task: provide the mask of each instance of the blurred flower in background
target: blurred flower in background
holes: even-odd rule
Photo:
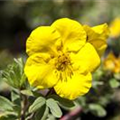
[[[110,33],[112,34],[110,34],[112,38],[116,38],[120,36],[120,17],[118,17],[114,19],[110,24]]]
[[[120,57],[117,58],[111,51],[104,60],[104,62],[103,62],[105,70],[112,71],[114,73],[120,73]]]

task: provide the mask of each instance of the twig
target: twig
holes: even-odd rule
[[[19,94],[21,101],[21,106],[20,119],[18,120],[25,120],[25,118],[26,112],[29,106],[28,97],[20,93],[22,92],[19,90]]]
[[[77,108],[71,111],[67,114],[58,120],[73,120],[78,117],[78,115],[82,112],[82,108],[81,107],[77,107]]]
[[[25,120],[25,116],[27,109],[29,105],[28,103],[28,99],[27,96],[23,95],[23,105],[21,118],[23,118],[20,120]]]

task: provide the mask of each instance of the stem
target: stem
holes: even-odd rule
[[[28,101],[28,97],[22,94],[21,93],[19,89],[19,94],[21,101],[21,111],[20,115],[19,120],[25,120],[26,111],[27,111],[29,105]]]
[[[22,100],[23,100],[21,103],[22,108],[21,111],[21,120],[25,120],[25,114],[28,107],[27,100],[27,96],[23,95],[20,96],[22,96]]]
[[[82,112],[82,108],[81,107],[77,107],[77,108],[71,111],[67,114],[58,120],[75,120],[75,117],[76,119],[81,112]]]

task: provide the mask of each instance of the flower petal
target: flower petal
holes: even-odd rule
[[[119,37],[120,35],[120,18],[119,17],[117,18],[111,22],[110,27],[110,36],[114,38]]]
[[[78,68],[81,73],[84,72],[88,71],[92,72],[99,66],[100,62],[100,58],[98,54],[94,48],[90,43],[86,43],[84,47],[77,53],[71,53],[70,56],[71,60],[73,64],[73,67],[76,71]]]
[[[110,52],[107,57],[108,58],[104,59],[103,64],[104,64],[104,68],[107,70],[109,70],[114,71],[115,67],[115,64],[116,58],[112,52]]]
[[[52,28],[53,26],[61,35],[62,39],[62,43],[64,50],[71,51],[77,51],[85,44],[86,38],[86,33],[81,25],[81,24],[76,21],[66,18],[62,18],[62,19],[57,20],[52,24]]]
[[[111,51],[106,58],[105,58],[103,62],[104,66],[105,71],[106,70],[109,70],[115,73],[119,73],[120,71],[120,58],[116,58],[116,57]]]
[[[71,78],[69,77],[68,76],[67,81],[61,80],[56,84],[54,88],[57,94],[62,97],[65,98],[72,100],[77,98],[78,97],[87,93],[91,87],[92,81],[92,77],[90,73],[86,74],[87,75],[77,73],[76,71]]]
[[[24,70],[30,84],[33,86],[41,89],[53,87],[56,84],[57,80],[54,70],[55,70],[54,67],[53,63],[55,62],[49,59],[50,58],[49,54],[43,54],[37,53],[39,54],[35,54],[31,56],[28,58],[26,63],[25,68]]]
[[[33,31],[27,40],[26,48],[26,52],[27,52],[29,56],[35,53],[44,52],[55,52],[56,50],[56,48],[60,41],[60,35],[54,28],[47,26],[41,26],[43,27],[39,27],[34,30]]]
[[[109,33],[109,30],[107,24],[104,24],[90,28],[89,26],[85,25],[84,28],[87,34],[87,41],[91,43],[95,48],[99,54],[101,56],[105,50],[107,46],[107,42],[106,41],[108,37]]]

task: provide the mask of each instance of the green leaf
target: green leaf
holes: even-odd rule
[[[120,80],[120,73],[115,73],[114,75],[115,79]]]
[[[2,96],[0,96],[0,110],[3,111],[13,111],[13,105],[14,107],[13,103],[6,98]]]
[[[76,101],[79,106],[86,107],[86,97],[82,96],[80,98],[79,96],[76,100]]]
[[[51,98],[47,100],[47,105],[50,109],[50,110],[53,115],[54,116],[58,118],[60,118],[62,116],[62,112],[56,101],[53,99]]]
[[[0,70],[0,81],[2,77],[2,70]]]
[[[106,114],[106,111],[101,105],[97,104],[90,104],[89,107],[90,111],[94,113],[93,114],[97,116],[102,117],[106,116],[107,112]]]
[[[49,110],[47,106],[45,105],[41,107],[37,112],[35,116],[35,120],[46,120],[47,116],[48,116]]]
[[[46,100],[44,100],[46,99],[42,97],[38,97],[29,108],[29,113],[35,112],[36,111],[42,107],[44,105],[45,105]]]
[[[47,119],[45,120],[56,120],[56,118],[51,114],[49,114]]]
[[[30,96],[34,96],[34,95],[31,90],[21,90],[21,93],[24,95]]]
[[[25,74],[23,73],[21,77],[20,83],[20,87],[21,86],[25,83],[26,79],[27,78]]]
[[[25,83],[26,77],[24,73],[24,63],[22,59],[20,58],[18,59],[14,59],[14,62],[12,64],[8,65],[9,66],[5,69],[7,70],[4,70],[2,75],[4,80],[11,86],[15,88],[19,88]]]
[[[11,94],[11,98],[12,102],[14,102],[18,100],[19,98],[20,100],[20,97],[18,93],[14,91],[12,91]]]
[[[98,103],[99,104],[103,106],[105,106],[109,103],[109,99],[105,96],[101,97],[100,96]]]
[[[67,109],[71,109],[71,108],[75,107],[75,106],[74,102],[64,98],[62,98],[56,95],[51,95],[48,97],[52,98],[58,102],[60,106]]]
[[[98,81],[102,76],[104,74],[102,70],[99,68],[93,73],[93,78]]]
[[[6,113],[2,115],[0,113],[0,120],[17,120],[17,118],[14,114],[13,116],[12,113],[10,114],[11,113]]]
[[[113,78],[113,79],[110,80],[109,83],[112,88],[116,88],[120,86],[120,84],[117,80]]]
[[[15,104],[13,108],[16,114],[17,113],[19,115],[20,115],[21,109],[21,99],[18,93],[14,91],[12,91],[11,94],[11,99],[14,104]]]

